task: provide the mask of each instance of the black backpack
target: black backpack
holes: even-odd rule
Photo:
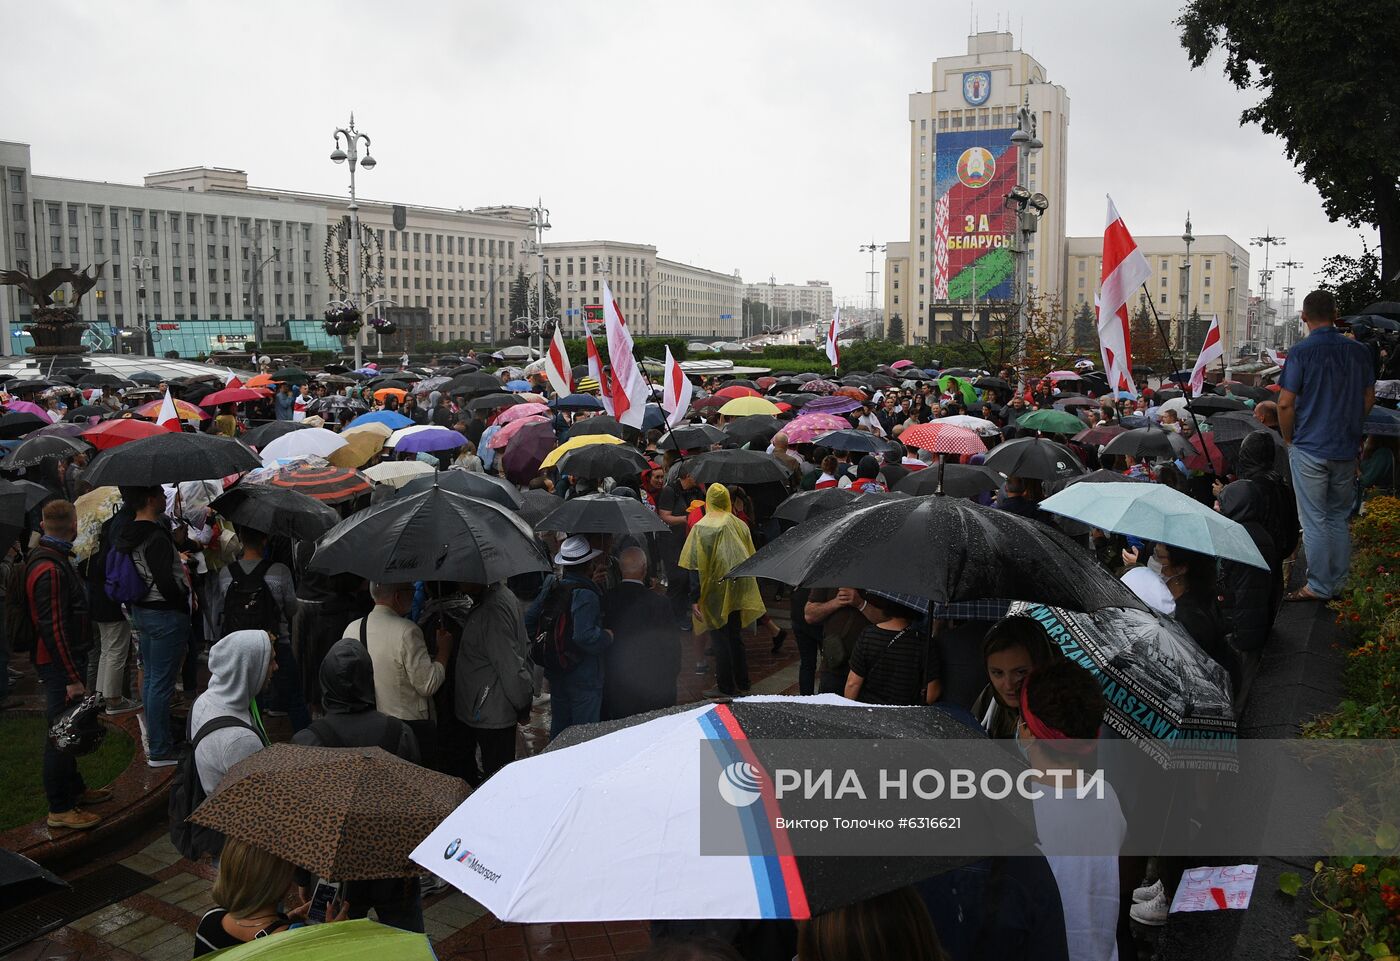
[[[533,662],[552,672],[568,672],[573,670],[581,660],[581,653],[572,641],[573,629],[571,611],[574,591],[586,588],[556,580],[551,586],[542,607],[535,637],[531,644],[530,655]]]
[[[259,733],[253,725],[233,716],[225,715],[208,720],[190,740],[181,745],[178,752],[178,761],[168,801],[169,835],[174,846],[186,859],[195,860],[206,854],[216,857],[221,853],[225,835],[218,831],[191,823],[186,819],[207,798],[198,774],[195,753],[198,745],[208,735],[225,728],[240,727]]]
[[[231,582],[225,596],[219,627],[221,638],[239,630],[263,630],[276,635],[276,629],[281,620],[281,611],[264,577],[274,562],[265,558],[251,571],[245,571],[239,561],[233,561],[229,567]]]

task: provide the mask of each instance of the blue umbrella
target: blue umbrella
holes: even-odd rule
[[[1132,429],[1155,426],[1148,417],[1141,415],[1127,415],[1120,418],[1119,425],[1126,429]]]
[[[380,410],[358,416],[347,425],[347,429],[366,423],[382,423],[394,430],[413,425],[413,420],[395,411]]]
[[[573,393],[550,401],[549,406],[561,409],[584,410],[603,410],[604,406],[598,397],[590,394],[582,393]]]
[[[513,392],[525,392],[531,390],[531,386],[527,381],[518,379],[509,381],[505,385],[505,390]]]
[[[1223,516],[1186,495],[1160,484],[1076,484],[1042,501],[1040,507],[1044,510],[1082,522],[1102,530],[1136,536],[1146,541],[1159,542],[1268,570],[1268,565],[1243,526]]]
[[[1400,436],[1400,413],[1386,408],[1374,407],[1363,422],[1363,434],[1369,435],[1392,436]]]
[[[642,425],[642,430],[660,429],[666,421],[666,415],[664,411],[659,405],[653,404],[648,404],[645,409]]]

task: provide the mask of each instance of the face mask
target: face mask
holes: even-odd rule
[[[1153,572],[1159,576],[1162,576],[1163,572],[1163,563],[1154,556],[1147,561],[1147,567]]]

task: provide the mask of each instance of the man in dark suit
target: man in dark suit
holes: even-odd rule
[[[622,582],[604,596],[605,626],[613,632],[614,639],[605,656],[602,720],[616,719],[675,705],[677,697],[677,676],[680,669],[680,639],[667,597],[650,590],[645,581],[648,561],[645,551],[639,547],[628,547],[618,557]]]

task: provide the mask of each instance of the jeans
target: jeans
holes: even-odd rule
[[[43,759],[42,780],[50,813],[63,813],[73,809],[86,789],[74,756],[58,751],[46,736]],[[44,691],[46,723],[51,727],[69,704],[66,689],[68,682],[65,672],[54,664],[37,665],[37,672]]]
[[[1308,566],[1308,590],[1322,597],[1333,597],[1342,589],[1349,569],[1351,544],[1347,522],[1355,493],[1356,460],[1323,460],[1309,455],[1293,446],[1290,455],[1291,471]]]
[[[574,682],[568,674],[546,672],[551,696],[551,722],[550,735],[552,739],[571,725],[597,722],[601,719],[602,699],[602,687],[587,687]]]
[[[129,657],[131,638],[131,625],[126,619],[118,621],[101,621],[93,623],[100,641],[100,653],[98,657],[97,679],[95,689],[107,700],[123,696],[124,677]]]
[[[731,695],[750,688],[750,681],[739,613],[730,613],[727,623],[723,627],[710,631],[711,644],[715,654],[717,687],[724,694]]]
[[[186,612],[133,606],[132,620],[139,637],[139,648],[143,669],[142,693],[150,758],[159,759],[173,756],[175,748],[171,733],[170,704],[175,685],[176,677],[186,653],[190,617]]]

